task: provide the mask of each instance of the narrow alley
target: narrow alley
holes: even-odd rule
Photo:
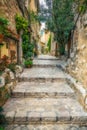
[[[0,130],[87,130],[87,0],[0,0]]]
[[[87,130],[87,127],[84,126],[87,125],[87,114],[82,107],[78,101],[77,96],[78,96],[75,92],[67,82],[68,78],[67,74],[59,67],[55,67],[58,65],[59,66],[64,63],[63,62],[54,57],[50,56],[39,56],[38,58],[34,59],[34,67],[31,69],[25,69],[23,73],[20,75],[19,80],[20,81],[15,88],[12,93],[12,96],[7,102],[4,106],[4,112],[6,116],[7,122],[8,120],[9,126],[5,129],[8,130]]]

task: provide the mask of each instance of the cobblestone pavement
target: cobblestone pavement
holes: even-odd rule
[[[87,127],[83,126],[74,125],[70,124],[72,125],[66,124],[68,125],[61,124],[63,125],[21,125],[17,126],[19,125],[13,125],[15,126],[11,125],[9,126],[4,130],[87,130]]]
[[[74,91],[68,84],[66,80],[67,79],[67,75],[59,68],[55,66],[56,63],[61,64],[62,62],[50,56],[39,56],[39,60],[35,59],[36,60],[34,64],[36,64],[37,67],[34,67],[30,69],[25,69],[24,71],[19,78],[19,82],[15,88],[12,93],[12,98],[9,99],[3,107],[4,107],[4,113],[6,117],[6,119],[10,126],[6,127],[6,130],[87,130],[87,112],[84,111],[82,107],[79,103],[77,99],[77,96]],[[53,65],[54,67],[49,66],[49,65]],[[38,63],[40,65],[38,68]],[[52,59],[53,58],[52,62],[50,59]],[[46,58],[46,60],[43,59]],[[32,79],[34,80],[29,80]]]

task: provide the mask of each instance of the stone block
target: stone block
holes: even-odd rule
[[[56,118],[57,116],[55,112],[43,112],[41,115],[41,120],[44,122],[56,122],[57,119]]]
[[[12,123],[14,120],[15,115],[15,111],[10,111],[12,112],[7,112],[5,116],[5,117],[7,121],[8,122]]]
[[[0,80],[0,88],[5,86],[5,80],[1,75]]]
[[[15,117],[15,123],[20,122],[18,123],[26,122],[27,116],[27,112],[25,111],[17,111]]]
[[[27,121],[28,120],[29,122],[36,121],[34,122],[39,121],[40,121],[40,118],[41,116],[39,112],[32,112],[28,113]]]

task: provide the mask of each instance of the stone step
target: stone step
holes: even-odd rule
[[[53,124],[43,125],[39,125],[35,124],[37,125],[10,125],[5,128],[5,130],[87,130],[87,126],[81,125],[65,124],[55,124],[51,125]]]
[[[64,61],[57,60],[51,61],[53,60],[43,60],[45,59],[41,60],[35,59],[33,61],[33,67],[57,67],[55,66],[60,65],[64,63]]]
[[[56,56],[46,55],[40,55],[35,59],[42,60],[59,60],[59,58],[55,57]]]
[[[66,82],[57,82],[53,83],[49,82],[44,83],[42,82],[43,83],[33,82],[21,82],[19,83],[18,83],[15,89],[14,89],[12,93],[12,97],[20,98],[29,97],[35,98],[36,97],[40,98],[45,97],[45,98],[50,97],[54,98],[57,97],[62,97],[67,98],[65,97],[75,98],[76,96],[74,92],[69,86]]]
[[[46,81],[53,81],[51,82],[56,81],[61,81],[59,80],[63,81],[67,79],[66,74],[60,69],[56,67],[52,68],[52,67],[47,68],[43,67],[44,68],[39,68],[25,69],[23,73],[20,75],[19,80],[20,81],[37,81],[37,82],[41,81],[45,82]]]
[[[56,123],[62,124],[60,123],[76,124],[87,125],[87,114],[83,109],[79,103],[74,99],[68,98],[35,98],[26,98],[22,99],[16,98],[12,98],[14,99],[9,99],[5,105],[3,106],[4,110],[4,114],[5,114],[7,122],[11,124],[22,124],[20,125],[29,124],[46,124],[44,123],[49,124]]]

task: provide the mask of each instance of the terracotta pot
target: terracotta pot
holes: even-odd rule
[[[3,34],[0,34],[0,43],[2,43],[4,36]]]
[[[27,65],[26,68],[31,68],[33,66],[31,65]]]

